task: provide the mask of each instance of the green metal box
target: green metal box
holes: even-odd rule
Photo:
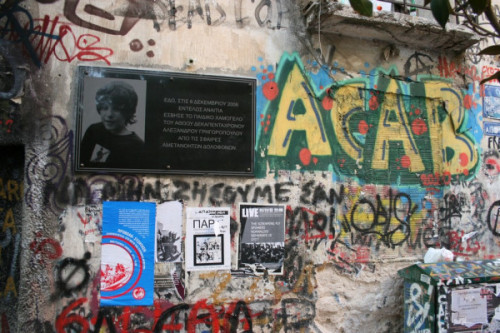
[[[500,259],[494,260],[465,261],[461,262],[442,262],[429,264],[419,263],[400,270],[397,273],[404,278],[404,332],[426,333],[479,332],[500,332]]]

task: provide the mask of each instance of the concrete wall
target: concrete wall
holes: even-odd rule
[[[24,144],[26,162],[1,167],[14,173],[3,175],[2,232],[2,268],[0,291],[1,332],[99,332],[107,326],[110,332],[160,332],[163,324],[165,330],[200,332],[207,331],[402,332],[404,293],[396,270],[420,261],[429,247],[446,247],[461,259],[498,258],[498,225],[500,156],[498,137],[485,132],[487,122],[500,127],[499,121],[485,117],[480,80],[498,66],[497,59],[477,56],[469,51],[459,56],[397,45],[397,52],[387,52],[388,43],[322,35],[308,36],[302,25],[300,7],[287,1],[209,1],[197,9],[198,1],[130,1],[26,0],[2,14],[2,60],[17,70],[4,78],[11,85],[1,104],[0,141],[7,145]],[[257,78],[257,120],[254,177],[74,173],[73,168],[76,115],[77,64],[252,77]],[[286,204],[286,258],[283,276],[237,277],[227,271],[187,273],[180,268],[185,296],[175,292],[157,293],[154,307],[99,308],[100,232],[102,201],[183,201],[185,207],[230,206],[233,219],[239,223],[238,204],[245,202]],[[105,10],[114,20],[104,19],[84,6],[90,3]],[[91,219],[95,224],[94,239],[85,234]],[[291,101],[300,104],[291,120],[288,113]],[[17,187],[20,174],[24,176],[24,188]],[[14,204],[23,206],[7,214]],[[4,24],[8,18],[20,25]],[[237,246],[230,255],[237,257]]]

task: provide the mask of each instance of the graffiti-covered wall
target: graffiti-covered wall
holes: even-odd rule
[[[310,32],[305,26],[303,4],[290,1],[252,1],[230,0],[204,1],[172,0],[148,1],[29,0],[4,2],[0,10],[1,56],[0,130],[3,158],[0,181],[1,220],[0,332],[360,332],[401,332],[404,325],[419,326],[418,309],[408,317],[415,321],[404,323],[404,283],[396,271],[422,260],[429,247],[452,250],[456,260],[495,259],[500,256],[499,240],[500,106],[500,85],[495,80],[481,86],[479,82],[500,68],[496,58],[478,55],[475,48],[487,45],[487,40],[459,55],[429,46],[425,49],[368,39]],[[75,171],[79,117],[81,106],[78,65],[199,75],[255,79],[255,122],[253,151],[253,174],[244,176],[177,173]],[[105,233],[110,218],[102,204],[111,201],[123,202],[128,215],[127,202],[146,202],[179,225],[180,230],[167,229],[168,222],[157,222],[156,240],[132,251],[158,251],[154,265],[154,300],[151,306],[118,305],[101,306],[109,282],[106,278],[111,266],[101,261],[112,237]],[[244,240],[243,231],[256,206],[282,208],[282,219],[267,223],[284,226],[283,243],[278,245],[277,229],[267,236],[274,241],[258,243]],[[192,227],[212,226],[212,222],[194,218],[193,208],[228,208],[227,224],[217,224],[214,237],[226,232],[228,243],[192,243]],[[231,269],[216,269],[225,256],[213,256],[222,244],[227,244]],[[106,100],[95,99],[95,117],[105,112]],[[187,269],[191,261],[213,265],[211,269]],[[266,265],[272,256],[281,256],[273,273]],[[127,267],[115,266],[114,271],[127,276]],[[144,297],[137,287],[135,298]],[[195,255],[200,248],[206,257]],[[263,234],[254,230],[255,240]],[[240,266],[242,256],[249,264]]]

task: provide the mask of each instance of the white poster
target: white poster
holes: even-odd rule
[[[182,262],[182,238],[183,214],[182,216],[183,206],[181,201],[169,201],[158,205],[157,206],[156,230],[156,262]]]
[[[230,208],[220,207],[201,207],[197,208],[189,207],[186,210],[186,267],[186,271],[209,270],[230,270],[231,266],[230,253]]]
[[[452,315],[451,320],[453,324],[458,324],[470,327],[476,324],[483,324],[488,323],[487,314],[487,298],[481,295],[481,288],[471,288],[467,289],[453,289],[451,295],[451,311]]]

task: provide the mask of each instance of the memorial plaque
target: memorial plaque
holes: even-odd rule
[[[77,121],[75,150],[76,162],[76,171],[103,172],[128,172],[194,174],[253,175],[255,135],[255,98],[256,80],[252,78],[190,74],[79,66]]]

